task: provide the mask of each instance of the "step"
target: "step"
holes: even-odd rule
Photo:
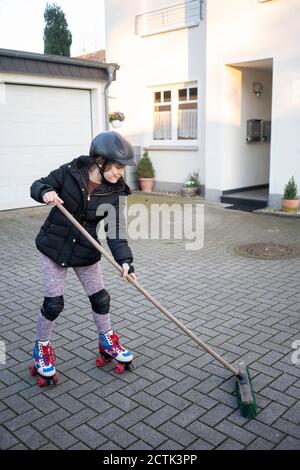
[[[268,202],[266,201],[268,200],[260,199],[253,199],[237,197],[233,197],[228,195],[229,196],[221,196],[220,200],[221,200],[222,203],[235,205],[236,206],[245,206],[250,208],[252,207],[256,209],[267,207]]]

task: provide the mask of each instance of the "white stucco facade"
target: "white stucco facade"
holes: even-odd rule
[[[176,0],[106,0],[106,27],[107,61],[120,64],[116,82],[110,88],[110,109],[124,111],[126,118],[120,131],[135,144],[148,149],[156,170],[156,179],[159,183],[158,188],[166,189],[177,188],[190,172],[199,170],[200,182],[205,185],[205,198],[219,201],[223,191],[264,186],[269,187],[269,205],[278,206],[286,183],[292,175],[300,188],[300,43],[299,38],[300,0],[205,0],[200,25],[143,37],[135,34],[135,17],[139,15],[177,5]],[[198,141],[183,142],[153,142],[153,90],[185,83],[196,83],[198,88]],[[251,119],[271,121],[271,141],[246,143],[247,123]],[[263,85],[262,95],[258,98],[253,92],[253,82]]]
[[[135,33],[135,16],[175,5],[174,0],[131,0],[127,2],[119,0],[107,0],[106,5],[106,41],[107,61],[116,63],[121,67],[117,74],[117,80],[111,86],[109,92],[109,105],[111,111],[121,110],[126,117],[119,132],[129,138],[134,145],[147,149],[155,167],[157,187],[166,189],[179,188],[190,173],[199,170],[201,183],[203,184],[205,171],[203,155],[204,151],[204,123],[205,35],[205,21],[200,21],[198,26],[180,29],[163,33],[141,37]],[[153,141],[153,94],[154,90],[171,89],[175,91],[178,87],[193,83],[198,89],[198,135],[196,140],[179,142],[175,140],[164,142]]]
[[[207,5],[206,126],[206,147],[205,151],[206,169],[206,197],[217,200],[223,190],[269,183],[269,205],[278,206],[284,187],[290,177],[294,176],[300,188],[300,45],[299,38],[300,0],[275,0],[261,3],[256,0],[208,0]],[[266,143],[245,143],[245,121],[252,118],[269,119],[271,116],[272,132],[270,146]],[[257,98],[252,91],[252,82],[261,82],[264,88],[261,97]]]

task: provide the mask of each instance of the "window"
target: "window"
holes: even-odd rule
[[[170,87],[169,89],[153,91],[153,104],[154,108],[153,117],[153,140],[162,142],[167,141],[170,143],[175,143],[179,141],[189,141],[197,139],[198,91],[197,87],[193,84],[188,86],[179,85]]]
[[[154,93],[154,129],[153,136],[154,140],[163,140],[172,138],[172,123],[171,100],[172,92],[169,90],[166,91],[159,91]]]
[[[197,139],[197,87],[191,88],[184,88],[178,90],[178,115],[177,138],[180,139]]]

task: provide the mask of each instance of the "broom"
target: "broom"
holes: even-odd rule
[[[187,334],[192,339],[202,348],[205,350],[233,374],[236,378],[236,394],[241,415],[246,418],[254,418],[257,413],[257,408],[254,394],[252,388],[250,374],[248,369],[245,365],[243,361],[239,360],[235,368],[226,361],[205,343],[195,335],[152,296],[135,280],[128,274],[127,278],[129,282],[165,315]],[[121,267],[107,251],[91,236],[69,212],[57,201],[55,204],[66,217],[103,256],[122,274],[123,271]]]

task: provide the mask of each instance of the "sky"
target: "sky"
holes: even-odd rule
[[[104,7],[104,0],[13,0],[0,0],[0,48],[42,53],[44,52],[43,32],[44,28],[44,19],[43,14],[47,3],[51,4],[56,3],[64,12],[68,25],[73,37],[71,49],[71,56],[75,56],[87,52],[92,52],[96,50],[105,48],[105,30]]]

